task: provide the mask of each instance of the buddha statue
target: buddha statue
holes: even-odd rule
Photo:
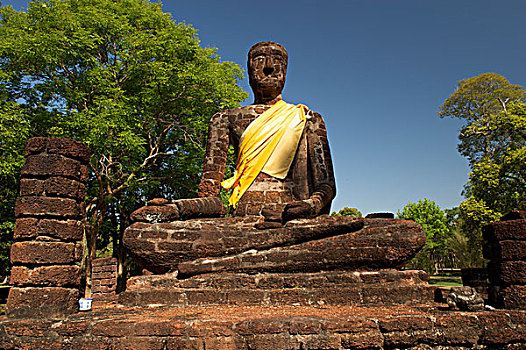
[[[207,145],[198,198],[175,200],[155,199],[132,214],[133,224],[125,230],[123,241],[130,254],[145,268],[155,273],[177,272],[181,277],[222,271],[245,272],[313,271],[343,269],[400,267],[411,259],[425,242],[425,235],[418,224],[401,220],[331,217],[327,215],[336,192],[331,155],[324,121],[321,115],[302,105],[292,105],[283,101],[282,94],[286,78],[288,54],[282,45],[272,42],[261,42],[254,45],[248,52],[248,74],[255,101],[249,106],[221,111],[210,119]],[[227,152],[231,144],[237,156],[236,172],[232,178],[224,179],[227,160]],[[221,186],[232,191],[229,200],[231,216],[224,217],[225,209],[219,197]]]

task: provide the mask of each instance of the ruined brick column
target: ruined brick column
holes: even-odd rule
[[[82,247],[83,227],[81,221],[83,214],[83,199],[86,194],[85,184],[87,180],[90,151],[83,143],[63,138],[32,138],[26,144],[26,161],[22,171],[20,187],[20,196],[15,206],[16,226],[14,236],[14,243],[11,248],[11,282],[14,286],[10,291],[6,307],[8,317],[60,317],[77,311],[81,276],[79,263],[82,255]]]
[[[484,257],[491,260],[488,266],[488,273],[490,282],[489,295],[490,303],[497,307],[509,309],[526,309],[526,211],[515,211],[504,216],[500,222],[490,223],[483,228],[483,236],[486,241],[484,248]]]

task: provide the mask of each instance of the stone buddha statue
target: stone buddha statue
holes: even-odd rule
[[[332,217],[327,215],[336,192],[332,163],[324,120],[319,114],[302,105],[295,106],[284,102],[281,95],[285,82],[288,54],[282,45],[272,42],[261,42],[254,45],[248,53],[248,69],[249,81],[255,97],[254,105],[217,112],[210,120],[207,146],[198,198],[170,201],[156,198],[132,214],[133,224],[124,232],[124,244],[131,255],[145,268],[155,273],[178,272],[181,277],[221,271],[247,272],[256,271],[313,271],[341,269],[398,267],[406,263],[425,243],[425,235],[419,226],[409,221],[379,219],[375,220]],[[232,145],[237,156],[236,172],[232,178],[224,180],[229,145]],[[225,209],[219,197],[221,186],[232,189],[230,200],[232,216],[224,217]]]

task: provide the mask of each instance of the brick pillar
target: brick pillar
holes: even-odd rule
[[[95,259],[92,264],[92,274],[91,281],[92,287],[91,291],[93,300],[95,303],[99,301],[104,302],[108,302],[116,300],[117,272],[117,258],[108,257],[104,258]]]
[[[484,257],[491,260],[488,266],[488,274],[490,282],[489,295],[489,299],[491,304],[497,307],[509,309],[526,309],[526,211],[515,211],[504,216],[501,221],[486,225],[483,229],[483,236],[486,241],[484,248]]]
[[[77,311],[81,277],[79,264],[82,254],[83,227],[81,221],[83,214],[83,199],[86,195],[87,165],[90,155],[90,149],[80,142],[63,138],[31,138],[26,144],[26,161],[22,171],[20,187],[20,196],[15,207],[16,225],[14,235],[14,243],[11,248],[11,282],[14,286],[10,291],[6,307],[8,317],[60,317]]]

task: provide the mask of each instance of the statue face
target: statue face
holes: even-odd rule
[[[288,55],[284,47],[279,44],[271,42],[263,42],[255,45],[250,49],[248,57],[248,69],[249,81],[257,100],[261,101],[272,100],[280,94],[283,89],[285,82]]]

